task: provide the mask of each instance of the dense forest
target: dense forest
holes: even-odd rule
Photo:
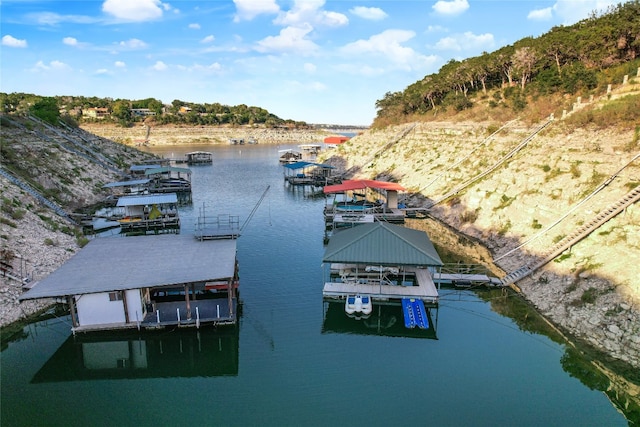
[[[489,108],[506,107],[513,112],[523,111],[529,102],[537,98],[558,95],[589,95],[601,85],[605,85],[613,79],[620,82],[625,74],[635,75],[640,62],[640,0],[630,2],[611,7],[600,14],[594,13],[588,18],[570,26],[558,26],[538,38],[528,37],[492,52],[460,61],[452,59],[435,74],[428,75],[400,92],[389,92],[376,102],[377,114],[373,127],[380,127],[433,116],[446,112],[459,112],[474,107],[474,100],[486,99]]]
[[[154,98],[134,100],[73,96],[44,97],[32,94],[18,93],[0,93],[0,104],[3,113],[24,113],[29,112],[57,126],[58,120],[63,120],[71,125],[84,121],[114,122],[124,126],[129,126],[136,122],[152,120],[156,124],[222,125],[262,125],[268,127],[307,128],[307,123],[297,121],[282,119],[262,108],[244,105],[230,106],[218,103],[208,104],[200,104],[177,100],[167,105]],[[82,112],[93,108],[106,109],[109,113],[99,118],[89,117]],[[136,110],[149,110],[147,114],[135,114]]]

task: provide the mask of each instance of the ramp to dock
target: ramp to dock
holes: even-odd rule
[[[416,327],[416,326],[422,329],[426,329],[429,327],[429,323],[423,301],[411,298],[402,298],[402,304],[404,317],[405,327],[410,329]]]

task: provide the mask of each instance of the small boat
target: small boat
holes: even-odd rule
[[[348,295],[345,302],[345,312],[350,315],[357,313],[361,313],[366,315],[372,313],[372,304],[371,297],[367,295]]]

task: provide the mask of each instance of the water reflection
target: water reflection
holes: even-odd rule
[[[391,305],[375,304],[372,313],[365,317],[349,317],[345,312],[343,302],[324,301],[324,315],[322,333],[332,333],[389,336],[395,337],[423,338],[436,340],[437,318],[437,311],[427,310],[429,321],[429,328],[425,329],[414,328],[410,329],[405,328],[401,305]]]
[[[210,328],[153,332],[146,332],[142,334],[124,332],[70,336],[33,377],[31,383],[41,383],[86,380],[148,378],[238,376],[238,364],[239,328],[230,326],[217,329]]]
[[[640,426],[640,372],[620,361],[610,360],[604,355],[589,346],[583,345],[576,339],[569,340],[561,331],[552,325],[529,304],[508,288],[498,290],[478,290],[474,292],[483,300],[490,303],[492,310],[513,320],[520,330],[531,333],[545,336],[558,343],[564,345],[564,353],[560,360],[563,370],[590,389],[605,393],[611,402],[620,412],[624,414],[630,426]]]

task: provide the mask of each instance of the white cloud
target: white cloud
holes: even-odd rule
[[[72,69],[68,65],[58,60],[55,60],[46,65],[43,61],[38,61],[34,67],[34,70],[37,71],[68,70]]]
[[[319,25],[331,27],[336,27],[343,26],[348,24],[348,19],[344,14],[340,13],[323,10],[322,7],[325,3],[325,0],[295,0],[293,6],[289,11],[281,13],[274,21],[275,25],[290,26],[302,26],[308,24]]]
[[[63,43],[66,45],[73,46],[77,46],[78,44],[78,40],[73,37],[66,37],[64,38],[63,39]]]
[[[234,22],[239,22],[245,20],[251,20],[257,16],[263,14],[277,14],[280,10],[279,6],[276,4],[275,0],[233,0],[236,7],[236,13],[234,17]]]
[[[59,24],[68,22],[78,24],[88,24],[98,22],[98,19],[92,17],[80,15],[61,15],[56,13],[50,12],[41,12],[39,13],[34,13],[26,15],[27,19],[35,21],[38,25],[47,25],[54,26]]]
[[[581,20],[586,18],[594,11],[604,11],[610,6],[615,5],[620,2],[617,0],[583,0],[579,1],[571,0],[557,0],[547,13],[554,15],[562,20],[563,25],[571,25]],[[539,12],[534,10],[527,16],[531,19],[541,19],[536,17],[532,17],[532,13]]]
[[[379,34],[371,36],[368,40],[361,40],[348,44],[342,48],[343,52],[351,54],[370,53],[377,53],[382,54],[392,61],[401,63],[407,61],[417,53],[411,48],[400,45],[416,36],[415,32],[404,30],[387,30]]]
[[[349,10],[351,13],[361,18],[369,20],[373,20],[375,21],[384,19],[389,16],[380,8],[372,7],[357,6]]]
[[[188,25],[189,30],[190,29],[194,29],[198,30],[202,28],[201,27],[200,24],[196,23],[192,23]]]
[[[100,69],[96,70],[95,74],[101,75],[102,74],[110,74],[108,70],[103,68],[104,69]]]
[[[552,7],[547,8],[534,10],[530,11],[528,15],[527,14],[527,19],[534,20],[542,21],[546,21],[551,20],[553,16]]]
[[[190,68],[191,71],[195,70],[196,71],[200,71],[217,72],[222,70],[222,67],[220,63],[216,62],[208,65],[195,64],[194,66]]]
[[[282,29],[278,36],[270,36],[258,42],[255,50],[263,53],[270,52],[284,52],[304,54],[309,54],[317,50],[318,46],[313,42],[304,37],[314,29],[311,25],[307,24],[302,27],[287,27]]]
[[[432,33],[447,32],[447,29],[444,27],[437,25],[429,25],[426,30],[427,33]]]
[[[446,15],[458,15],[464,12],[469,8],[469,4],[467,0],[451,0],[453,1],[438,0],[432,7],[435,12],[439,14]]]
[[[26,48],[27,46],[27,42],[28,41],[24,40],[17,39],[10,35],[6,35],[2,37],[2,45],[5,46],[19,48]]]
[[[374,67],[370,65],[363,64],[346,63],[348,64],[342,64],[335,66],[336,70],[342,73],[347,74],[360,76],[371,77],[376,77],[385,74],[385,69],[381,67]]]
[[[317,69],[316,65],[311,63],[305,63],[303,66],[304,70],[308,73],[315,73]]]
[[[119,43],[119,47],[126,49],[133,50],[137,50],[147,48],[148,45],[143,41],[138,39],[133,38],[127,41],[122,41]]]
[[[125,68],[126,66],[126,64],[122,61],[115,61],[114,66],[120,68]]]
[[[353,66],[355,69],[350,73],[368,76],[380,75],[394,69],[406,71],[424,70],[429,69],[440,59],[435,56],[426,56],[403,44],[415,37],[416,32],[405,30],[387,30],[366,40],[359,40],[342,47],[341,52],[353,59],[353,64],[349,66],[341,66],[346,70],[351,70]],[[357,60],[366,60],[366,54],[383,59],[376,62],[378,67],[373,67],[366,64],[357,64]]]
[[[123,21],[140,22],[156,20],[162,17],[164,10],[168,10],[169,7],[158,0],[105,0],[102,6],[102,11]]]
[[[205,37],[201,40],[201,43],[212,43],[215,39],[216,38],[212,35],[209,35]]]
[[[492,34],[488,33],[477,35],[470,32],[466,32],[462,34],[458,34],[443,38],[438,41],[434,47],[435,49],[442,50],[451,50],[455,51],[472,50],[477,50],[479,49],[486,50],[494,45],[494,38]]]
[[[153,66],[152,68],[157,71],[163,71],[167,69],[168,67],[165,63],[161,61],[157,61]]]

